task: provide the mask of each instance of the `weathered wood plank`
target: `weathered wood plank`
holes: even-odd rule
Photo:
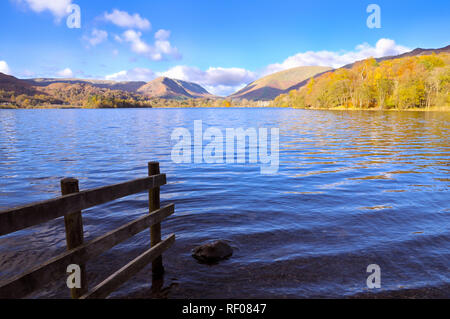
[[[0,236],[15,232],[62,216],[89,208],[150,189],[166,184],[166,174],[151,176],[135,180],[85,191],[60,197],[58,198],[40,202],[0,212]]]
[[[105,298],[128,280],[138,273],[143,268],[158,257],[175,242],[175,235],[173,234],[166,239],[162,241],[142,254],[113,274],[97,286],[90,292],[81,297],[80,299],[98,299]]]
[[[43,285],[67,275],[66,272],[67,266],[71,264],[81,264],[97,256],[120,243],[149,228],[154,224],[159,223],[174,213],[174,205],[172,204],[144,216],[77,248],[66,252],[34,268],[3,283],[0,283],[0,299],[15,299],[24,297],[39,288]]]
[[[153,211],[160,208],[160,190],[159,186],[149,190],[149,212]],[[159,256],[153,261],[152,266],[152,273],[154,278],[161,278],[164,273],[164,268],[162,258],[162,256]],[[161,240],[161,224],[157,223],[152,226],[150,230],[151,242],[151,247],[156,246]],[[160,174],[160,166],[158,162],[149,162],[148,165],[148,172],[149,176],[156,175]]]
[[[82,218],[82,212],[78,211],[70,214],[66,214],[64,217],[66,236],[67,250],[71,250],[76,248],[80,246],[84,243],[84,234]],[[78,289],[76,288],[71,289],[71,296],[73,299],[77,299],[83,295],[88,292],[87,280],[86,273],[86,268],[84,263],[79,264],[81,272],[81,288]],[[67,178],[60,181],[61,188],[61,193],[63,196],[79,192],[79,180],[72,178]]]

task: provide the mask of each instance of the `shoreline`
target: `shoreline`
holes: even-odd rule
[[[444,106],[442,107],[418,108],[402,109],[384,109],[362,108],[301,108],[293,107],[293,109],[312,110],[318,110],[339,111],[362,111],[383,112],[392,112],[390,111],[399,112],[405,112],[403,111],[410,112],[450,112],[450,106]]]
[[[430,112],[450,112],[450,106],[423,108],[397,109],[384,109],[362,108],[310,108],[288,107],[283,107],[267,106],[263,107],[259,106],[232,106],[228,107],[222,106],[184,106],[182,107],[178,106],[146,107],[124,108],[94,108],[78,106],[47,106],[29,107],[25,108],[14,106],[0,106],[0,110],[68,110],[73,109],[96,110],[119,109],[198,109],[215,108],[219,109],[248,108],[266,108],[289,109],[321,111],[359,111],[382,112]]]

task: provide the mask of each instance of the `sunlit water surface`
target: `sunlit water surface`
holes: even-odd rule
[[[366,289],[367,265],[378,264],[382,272],[382,288],[376,292],[384,296],[450,297],[450,138],[450,113],[313,111],[286,109],[120,109],[116,110],[0,110],[0,210],[58,196],[60,178],[77,177],[83,190],[146,176],[148,161],[159,161],[169,183],[161,191],[162,205],[175,202],[177,213],[163,223],[163,234],[177,233],[176,244],[164,256],[166,271],[162,291],[151,290],[151,271],[149,266],[111,296],[122,298],[144,297],[197,298],[261,298],[352,297],[375,293]],[[186,127],[192,132],[194,120],[202,120],[204,128],[215,126],[226,132],[225,128],[276,127],[280,128],[280,165],[278,174],[267,176],[260,174],[260,164],[176,164],[171,161],[171,134],[176,127]],[[61,218],[43,225],[0,238],[0,280],[6,279],[65,251],[64,225]],[[148,213],[147,194],[143,193],[84,211],[85,237],[89,240]],[[87,264],[91,288],[149,247],[149,232],[145,231]],[[191,248],[216,238],[228,241],[235,251],[232,258],[214,266],[200,265],[191,256]],[[64,278],[35,293],[33,297],[69,297]]]

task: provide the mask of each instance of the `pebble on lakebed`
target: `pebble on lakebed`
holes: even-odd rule
[[[217,241],[210,243],[197,247],[193,249],[192,256],[201,263],[212,264],[216,263],[227,258],[231,257],[233,253],[233,249],[226,242],[222,241]]]

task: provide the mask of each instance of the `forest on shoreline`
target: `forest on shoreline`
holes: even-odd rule
[[[382,110],[397,109],[401,110],[412,109],[422,109],[445,108],[450,106],[450,54],[445,53],[431,55],[407,57],[379,62],[372,58],[356,63],[349,69],[343,68],[323,74],[318,77],[309,79],[309,83],[298,90],[293,90],[287,94],[280,95],[273,102],[272,106],[283,107],[325,109],[378,109]]]

